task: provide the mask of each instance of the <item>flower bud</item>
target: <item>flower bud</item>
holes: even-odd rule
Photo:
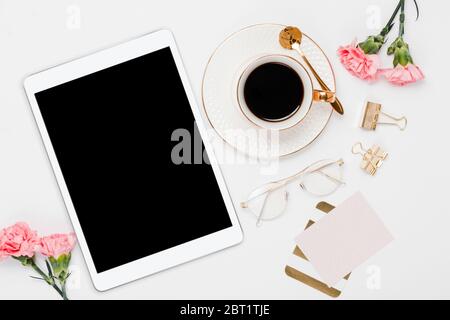
[[[396,49],[394,56],[394,66],[396,66],[399,64],[403,65],[401,66],[406,66],[410,63],[413,63],[413,61],[408,48],[407,47],[404,47]]]
[[[27,256],[21,256],[17,257],[13,257],[17,260],[24,266],[27,267],[32,266],[33,262],[33,258],[31,258]]]
[[[396,49],[404,47],[406,45],[407,47],[407,45],[404,41],[402,37],[397,37],[393,43],[392,43],[388,49],[388,55],[390,55],[394,54]]]
[[[388,49],[388,54],[390,55],[394,54],[394,59],[393,63],[396,67],[399,63],[403,66],[407,66],[409,63],[413,63],[413,60],[410,54],[409,49],[409,45],[405,42],[404,41],[402,37],[398,37],[391,45]]]
[[[57,258],[53,257],[49,257],[49,260],[55,277],[59,279],[61,281],[65,281],[69,275],[69,273],[68,269],[71,258],[71,254],[69,253],[67,254],[63,254],[61,255]]]
[[[366,40],[366,41],[359,43],[359,47],[363,50],[365,54],[377,54],[383,45],[384,43],[384,36],[380,35],[376,35],[378,36],[369,36]]]
[[[390,46],[388,49],[387,54],[390,55],[394,54],[395,52],[395,47],[394,46]]]

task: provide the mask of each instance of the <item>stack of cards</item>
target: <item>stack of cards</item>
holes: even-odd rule
[[[297,247],[293,254],[298,259],[291,259],[286,269],[288,275],[333,297],[339,296],[343,282],[348,279],[350,273],[356,268],[392,241],[393,237],[367,202],[361,193],[357,193],[336,208],[328,205],[328,209],[322,210],[331,212],[316,223],[312,222],[308,224],[307,229],[296,238]],[[299,258],[303,258],[301,264]],[[322,207],[327,204],[321,203]]]

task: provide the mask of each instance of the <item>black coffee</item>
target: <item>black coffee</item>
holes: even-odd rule
[[[251,72],[246,81],[244,88],[244,96],[246,104],[252,113],[259,118],[268,121],[278,121],[283,120],[289,117],[298,110],[303,100],[304,92],[303,84],[297,72],[287,65],[273,62],[261,65]]]

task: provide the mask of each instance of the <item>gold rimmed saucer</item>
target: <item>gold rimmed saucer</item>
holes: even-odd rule
[[[301,150],[311,144],[324,130],[333,112],[332,108],[328,104],[314,105],[302,121],[288,129],[277,132],[278,142],[276,150],[264,150],[264,146],[271,146],[273,135],[258,134],[258,140],[254,140],[255,130],[266,130],[257,126],[243,115],[240,111],[235,88],[242,71],[242,66],[253,60],[266,55],[284,55],[289,56],[304,65],[296,53],[281,47],[278,40],[279,32],[286,26],[279,24],[260,24],[245,28],[233,34],[223,41],[210,57],[204,73],[202,87],[202,100],[205,113],[211,125],[222,139],[239,151],[257,158],[278,157],[286,156]],[[310,61],[322,78],[334,92],[336,89],[334,72],[328,59],[322,49],[308,36],[304,35],[302,43],[302,50],[307,54]],[[314,88],[320,89],[319,83],[314,82]],[[241,136],[236,138],[236,132]]]

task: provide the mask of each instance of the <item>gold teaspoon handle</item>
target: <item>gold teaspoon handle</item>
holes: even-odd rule
[[[327,85],[322,79],[311,64],[300,48],[298,44],[295,44],[291,47],[294,49],[300,54],[304,61],[312,72],[315,77],[319,83],[323,90],[331,91],[329,87]],[[344,114],[344,110],[342,105],[338,98],[336,96],[335,102],[331,103],[331,104],[335,111],[342,115]]]

